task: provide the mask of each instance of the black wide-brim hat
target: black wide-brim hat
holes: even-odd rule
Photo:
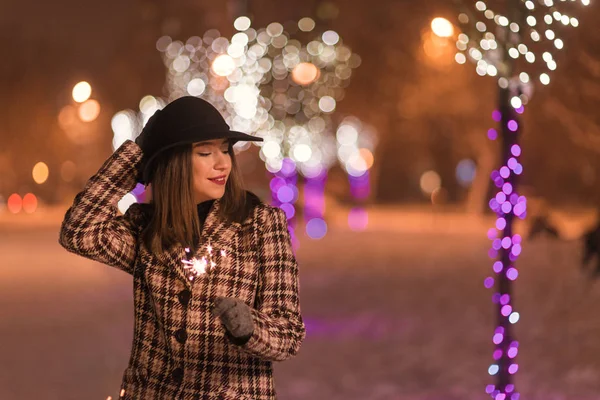
[[[147,122],[140,135],[142,140],[138,142],[144,154],[142,162],[143,168],[142,183],[149,183],[151,179],[152,163],[160,153],[170,148],[180,145],[225,138],[234,143],[238,141],[262,141],[262,138],[231,130],[218,110],[210,103],[200,98],[192,96],[185,96],[175,100],[153,114]]]

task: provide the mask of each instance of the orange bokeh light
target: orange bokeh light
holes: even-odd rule
[[[46,163],[39,161],[41,162],[36,163],[32,171],[32,176],[34,180],[37,184],[42,184],[47,181],[49,174],[49,169]]]
[[[320,74],[320,70],[314,64],[307,62],[297,64],[292,71],[292,79],[297,83],[301,85],[308,85],[312,83],[317,80]]]
[[[27,193],[23,198],[22,203],[22,207],[25,212],[29,214],[30,214],[36,211],[38,205],[38,201],[36,196],[35,195],[31,193]]]
[[[78,113],[81,120],[85,122],[90,122],[96,119],[100,112],[100,104],[95,99],[89,99],[79,106]]]
[[[59,125],[63,130],[67,129],[75,123],[77,118],[77,113],[75,108],[71,105],[67,105],[62,108],[58,116]]]
[[[374,157],[372,153],[369,149],[363,148],[362,147],[359,151],[361,158],[365,161],[367,169],[369,169],[373,166],[374,162]]]
[[[21,211],[23,204],[21,197],[17,194],[15,193],[10,196],[9,197],[7,201],[7,207],[10,212],[14,214],[16,214]]]

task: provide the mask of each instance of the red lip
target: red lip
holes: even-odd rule
[[[224,175],[222,176],[213,178],[209,178],[210,181],[218,185],[222,185],[221,186],[226,184],[226,176]]]

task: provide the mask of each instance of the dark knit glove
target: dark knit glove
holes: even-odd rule
[[[243,339],[248,340],[254,331],[254,325],[250,307],[242,301],[236,298],[228,297],[217,297],[212,312],[213,316],[219,317],[221,321],[230,335],[237,339]]]

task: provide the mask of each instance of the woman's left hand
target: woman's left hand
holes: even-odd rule
[[[252,335],[254,329],[254,325],[250,307],[245,303],[237,298],[227,297],[217,297],[212,312],[213,316],[220,318],[225,327],[232,336],[239,338]]]

